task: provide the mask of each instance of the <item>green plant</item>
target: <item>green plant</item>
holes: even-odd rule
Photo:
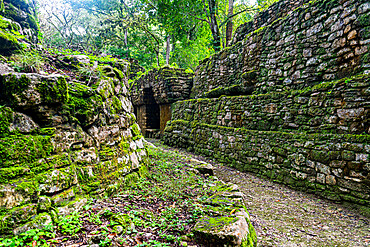
[[[55,234],[53,230],[53,226],[52,225],[48,225],[41,229],[31,229],[25,232],[15,236],[13,238],[9,239],[1,239],[0,237],[0,247],[8,247],[29,246],[49,246],[49,245],[46,240],[51,238],[55,238]]]
[[[23,52],[20,54],[13,55],[11,59],[11,64],[17,72],[34,73],[40,72],[42,68],[44,63],[44,59],[35,51],[30,51],[28,52]]]
[[[145,242],[136,246],[141,247],[150,246],[163,247],[169,247],[170,245],[166,243],[162,243],[155,240],[150,240],[147,242]]]
[[[109,237],[108,239],[108,232],[104,231],[103,230],[102,234],[105,238],[102,240],[101,241],[100,239],[99,246],[103,247],[110,246],[112,241]]]
[[[64,216],[59,217],[58,225],[60,229],[61,232],[67,234],[74,235],[81,230],[82,224],[81,219],[80,221],[80,216],[78,212],[73,212],[73,214],[63,217]]]

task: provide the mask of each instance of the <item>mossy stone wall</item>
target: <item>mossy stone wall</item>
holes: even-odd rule
[[[5,0],[1,1],[2,5],[0,8],[0,54],[7,55],[18,50],[22,49],[30,44],[35,44],[38,42],[39,28],[38,20],[36,12],[36,7],[32,1],[14,0]]]
[[[116,192],[126,181],[126,176],[135,172],[145,163],[147,154],[142,135],[133,112],[133,106],[129,99],[126,76],[102,77],[96,83],[89,86],[82,82],[70,81],[60,75],[45,75],[12,72],[0,75],[0,220],[0,236],[18,234],[33,227],[41,227],[55,219],[57,213],[62,214],[71,212],[80,206],[87,196],[101,196]]]
[[[369,52],[370,48],[370,9],[368,0],[314,0],[297,8],[289,14],[277,19],[271,23],[244,34],[242,39],[226,49],[202,61],[197,68],[191,97],[208,97],[209,91],[218,89],[222,92],[210,97],[217,97],[223,94],[230,95],[241,95],[250,94],[252,90],[256,93],[263,93],[296,89],[300,89],[318,84],[324,81],[329,81],[343,78],[360,73],[369,72],[370,68]],[[240,88],[237,92],[226,90],[236,84]]]
[[[229,96],[222,96],[219,98],[207,98],[191,99],[184,101],[177,102],[172,105],[172,119],[181,119],[228,127],[240,128],[244,128],[252,130],[273,131],[286,131],[312,133],[325,133],[370,134],[370,108],[369,104],[370,90],[370,75],[358,75],[352,78],[347,78],[320,84],[300,90],[294,90],[279,92],[274,92],[263,94],[231,97]]]
[[[191,88],[194,74],[192,73],[187,73],[184,69],[180,69],[174,68],[167,66],[165,66],[158,69],[155,68],[149,71],[148,71],[139,78],[134,81],[131,90],[131,94],[132,100],[134,105],[144,105],[150,103],[151,100],[145,92],[150,90],[156,104],[167,104],[175,102],[181,100],[189,98]]]
[[[235,32],[233,37],[232,44],[236,43],[243,40],[246,35],[264,26],[269,25],[278,19],[284,17],[288,15],[297,8],[301,6],[310,2],[312,0],[282,0],[274,3],[267,9],[261,12],[253,18],[253,20],[245,23],[239,26]]]
[[[370,46],[369,25],[370,3],[365,0],[313,0],[293,10],[289,4],[280,19],[273,15],[273,11],[276,6],[281,6],[290,1],[281,1],[255,18],[259,21],[267,12],[270,22],[256,30],[252,31],[254,24],[246,24],[247,30],[243,37],[232,46],[202,61],[195,72],[194,85],[192,89],[192,99],[177,102],[172,105],[172,120],[168,123],[163,135],[164,143],[174,146],[186,148],[190,151],[210,157],[242,171],[251,172],[298,189],[314,193],[323,197],[357,207],[366,215],[370,216],[370,125],[369,120],[370,104],[369,84],[370,63],[368,56]]]
[[[173,68],[168,66],[165,66],[158,69],[153,69],[147,72],[137,79],[132,82],[130,93],[138,120],[138,122],[144,134],[148,137],[152,137],[157,135],[164,130],[164,128],[167,122],[171,117],[171,111],[170,104],[177,101],[189,98],[194,74],[186,72],[184,69]]]

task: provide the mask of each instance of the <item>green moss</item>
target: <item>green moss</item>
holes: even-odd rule
[[[33,15],[29,14],[28,15],[28,23],[29,27],[33,29],[34,30],[38,31],[39,29],[39,25],[37,21]]]
[[[30,80],[26,75],[22,75],[18,77],[14,74],[10,75],[0,75],[0,99],[4,101],[11,104],[17,103],[19,99],[16,98],[15,95],[19,95],[29,87],[31,81]]]
[[[133,137],[140,136],[141,134],[140,128],[138,124],[137,125],[136,123],[132,125],[131,128],[132,133]]]
[[[329,162],[330,158],[329,153],[326,151],[322,151],[312,150],[310,156],[311,159],[315,161],[322,162],[320,163],[325,163],[325,164]]]
[[[37,84],[37,88],[40,93],[42,101],[46,103],[64,103],[68,101],[68,88],[66,80],[64,77],[60,77],[55,81],[50,81],[46,79],[43,83]]]
[[[18,32],[18,26],[14,25],[10,22],[6,20],[1,16],[0,17],[0,40],[2,44],[1,46],[5,53],[9,53],[9,51],[14,50],[22,49],[23,47],[19,42],[18,40],[25,38],[25,37]]]
[[[116,96],[113,96],[112,101],[113,99],[112,103],[113,103],[114,110],[116,113],[121,112],[123,108],[122,103]]]
[[[249,233],[247,239],[243,241],[241,247],[253,247],[257,246],[257,236],[255,230],[250,221],[248,222],[249,228]]]
[[[110,160],[117,156],[117,152],[115,147],[108,146],[104,145],[103,144],[100,148],[99,153],[100,160],[103,161]]]
[[[55,134],[56,130],[56,128],[52,128],[52,127],[50,128],[43,128],[39,129],[39,134],[42,135],[46,135],[53,136]]]
[[[30,195],[36,195],[38,191],[38,183],[35,181],[23,181],[21,182],[16,184],[16,191]]]
[[[205,217],[199,220],[193,231],[198,232],[205,232],[203,233],[212,232],[216,232],[221,230],[226,226],[234,223],[239,219],[236,217],[220,216],[222,217]]]
[[[123,72],[120,70],[116,68],[113,68],[113,70],[117,78],[121,81],[122,81],[126,78]]]
[[[127,174],[124,179],[124,185],[126,186],[130,186],[128,187],[134,186],[139,179],[139,174],[136,172],[132,172],[134,173]]]
[[[359,15],[358,19],[357,20],[360,25],[360,26],[364,27],[366,26],[370,26],[370,13],[364,13],[366,14]]]
[[[123,234],[125,233],[128,228],[129,228],[131,224],[131,220],[129,215],[125,214],[115,214],[110,217],[111,224],[113,225],[117,224],[123,227]]]
[[[9,181],[27,174],[29,172],[29,168],[27,167],[13,167],[9,168],[1,168],[0,171],[0,185],[1,183],[4,184],[9,182]]]
[[[121,141],[118,146],[119,148],[119,153],[123,155],[126,155],[130,153],[130,151],[131,151],[129,142],[125,140],[121,140]]]
[[[37,161],[38,159],[47,157],[52,153],[53,147],[50,140],[50,136],[35,136],[23,135],[21,136],[11,136],[3,138],[0,138],[0,167],[11,167],[22,166],[22,164],[29,164]]]
[[[13,112],[10,108],[6,107],[0,105],[0,138],[3,137],[7,136],[9,133],[9,129],[10,125],[13,120]]]
[[[93,91],[92,89],[85,85],[75,82],[70,84],[69,92],[69,96],[67,102],[63,106],[65,113],[70,116],[70,120],[73,121],[77,120],[82,126],[88,125],[93,118],[93,117],[97,115],[99,111],[103,106],[103,101],[101,96]]]

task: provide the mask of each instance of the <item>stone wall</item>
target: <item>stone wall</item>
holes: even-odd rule
[[[221,90],[221,94],[213,93],[214,97],[229,93],[227,88],[238,85],[241,89],[239,95],[250,94],[251,87],[258,93],[264,93],[270,91],[280,91],[294,89],[300,89],[327,81],[339,79],[370,70],[370,59],[368,55],[370,48],[370,8],[368,0],[344,0],[338,1],[316,0],[297,8],[290,14],[246,35],[243,39],[232,46],[202,61],[196,70],[192,92],[192,97],[203,97],[213,90]],[[232,95],[238,94],[233,91]]]
[[[159,69],[153,69],[147,72],[133,82],[130,93],[135,109],[135,113],[138,119],[138,122],[145,135],[152,137],[152,132],[163,132],[167,121],[171,119],[171,109],[170,104],[180,100],[188,99],[190,95],[190,91],[192,87],[193,73],[188,73],[183,69],[178,69],[165,66]]]
[[[292,11],[292,5],[284,3],[298,3],[299,1],[281,1],[254,19],[263,21],[263,15],[269,13],[270,24],[248,33],[241,41],[201,62],[196,71],[191,96],[197,98],[176,102],[172,107],[172,120],[167,125],[163,137],[165,143],[208,156],[242,171],[248,171],[298,189],[314,193],[320,196],[357,207],[366,215],[370,216],[370,124],[369,120],[370,104],[370,61],[368,56],[370,47],[370,3],[365,0],[316,0],[305,4]],[[287,6],[286,10],[280,10],[288,15],[279,18],[273,15],[275,6]]]
[[[2,0],[1,3],[3,4],[0,8],[0,54],[8,54],[23,47],[28,45],[37,43],[38,39],[38,35],[39,29],[37,16],[36,12],[36,8],[32,1],[18,0]]]
[[[269,25],[278,19],[289,15],[292,11],[306,3],[310,2],[310,0],[284,0],[273,3],[267,10],[261,12],[253,18],[253,20],[245,23],[239,26],[235,32],[232,43],[233,44],[243,40],[246,35],[264,26]]]
[[[129,176],[137,176],[135,172],[141,169],[147,155],[140,129],[133,114],[133,106],[128,98],[127,79],[122,72],[112,68],[109,77],[103,76],[95,83],[89,86],[85,83],[75,80],[71,81],[60,75],[44,75],[29,73],[2,72],[0,76],[0,236],[5,236],[13,233],[17,234],[33,227],[39,227],[50,222],[57,213],[62,214],[72,211],[83,203],[85,194],[99,196],[117,191]]]
[[[335,133],[358,134],[370,134],[370,107],[369,103],[370,89],[370,75],[359,75],[354,77],[320,84],[303,90],[295,90],[279,92],[273,92],[265,94],[241,96],[233,97],[223,96],[219,98],[202,98],[183,101],[176,103],[172,106],[172,118],[200,122],[213,125],[238,128],[244,128],[252,130],[275,131],[290,131],[310,133]]]
[[[189,99],[190,91],[192,87],[193,73],[187,73],[186,70],[173,68],[166,66],[157,69],[153,69],[147,72],[138,79],[134,81],[131,89],[131,93],[132,101],[134,105],[140,105],[147,104],[151,99],[147,98],[144,92],[145,90],[152,91],[152,96],[154,97],[155,103],[160,104],[169,104],[180,100]]]

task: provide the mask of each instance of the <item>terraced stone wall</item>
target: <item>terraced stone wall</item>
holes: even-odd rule
[[[343,79],[320,84],[300,90],[294,90],[279,92],[274,92],[256,95],[238,96],[233,97],[227,96],[223,96],[219,98],[203,98],[186,100],[173,104],[172,109],[172,119],[180,119],[214,125],[237,128],[243,128],[252,130],[271,131],[289,131],[309,133],[332,133],[355,134],[370,134],[370,108],[369,104],[370,88],[370,75],[359,75],[352,78]]]
[[[0,236],[20,233],[34,227],[41,227],[55,220],[56,215],[70,213],[83,204],[87,195],[101,196],[117,191],[126,181],[138,176],[137,172],[141,172],[147,155],[140,130],[133,113],[133,107],[128,97],[127,80],[124,74],[116,69],[111,69],[109,77],[104,76],[90,86],[83,82],[71,81],[60,75],[44,75],[28,73],[18,73],[10,71],[0,74]],[[106,65],[103,71],[108,71]]]
[[[370,103],[370,62],[368,58],[370,43],[370,2],[362,0],[343,0],[339,1],[317,0],[305,4],[292,11],[288,3],[286,11],[281,10],[288,15],[279,18],[269,17],[273,22],[248,34],[240,42],[201,62],[196,71],[191,95],[194,99],[176,102],[172,107],[172,120],[167,125],[163,137],[165,143],[174,146],[186,148],[191,151],[208,156],[242,171],[248,171],[298,189],[314,193],[326,198],[345,203],[361,209],[364,214],[370,215],[370,126],[369,121]]]
[[[300,6],[288,15],[274,21],[270,24],[244,35],[243,39],[232,46],[202,61],[196,70],[191,97],[217,97],[223,94],[230,95],[250,94],[252,90],[258,93],[264,93],[272,91],[278,91],[300,89],[327,81],[339,79],[370,70],[369,52],[370,48],[370,6],[367,0],[316,0]],[[237,91],[230,88],[238,86]],[[212,93],[212,89],[217,91]]]

